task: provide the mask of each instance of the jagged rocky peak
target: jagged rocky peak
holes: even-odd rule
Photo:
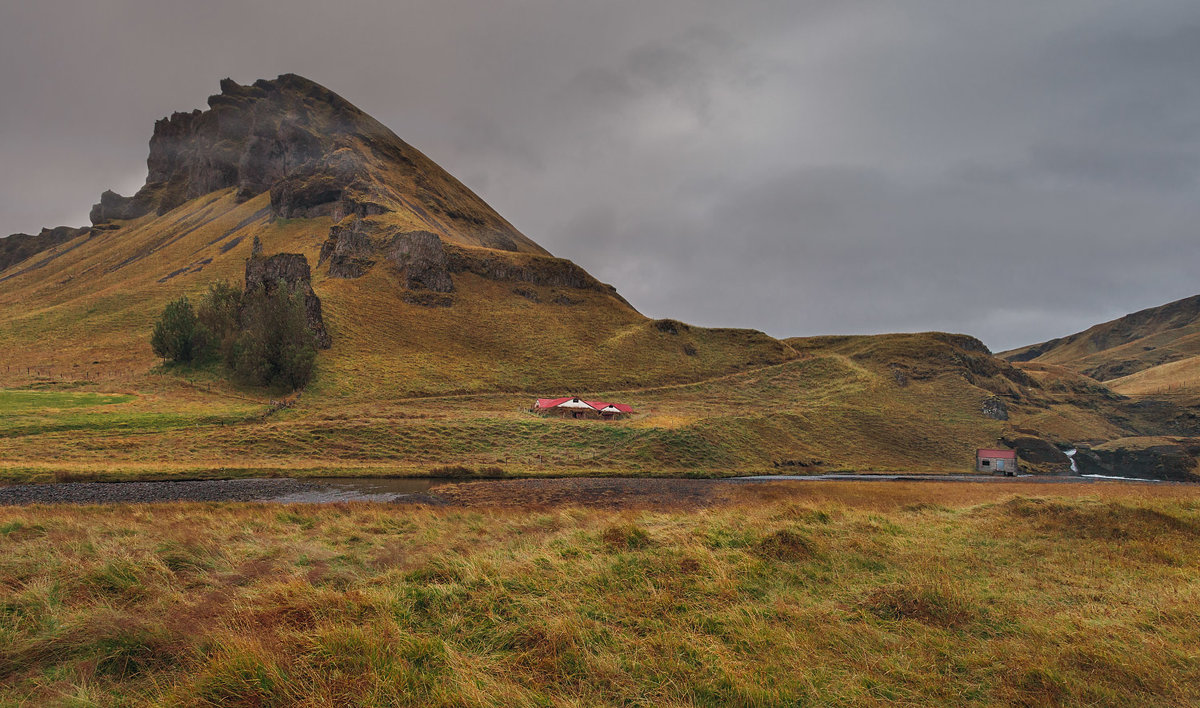
[[[347,186],[358,176],[359,161],[343,154],[330,167],[328,157],[340,148],[348,135],[363,136],[385,129],[343,98],[315,83],[290,73],[272,80],[260,80],[246,87],[226,78],[220,83],[222,93],[209,97],[207,111],[178,112],[156,122],[150,145],[147,182],[132,198],[106,191],[90,214],[93,223],[137,217],[152,211],[162,214],[193,198],[235,186],[240,201],[265,192],[284,178],[308,171],[319,164]]]
[[[259,80],[245,87],[229,79],[221,80],[221,93],[208,98],[209,109],[176,113],[157,122],[151,140],[146,184],[129,198],[107,190],[91,211],[92,223],[98,225],[156,213],[161,215],[193,199],[220,190],[236,188],[236,199],[244,201],[269,192],[272,216],[280,218],[330,217],[336,222],[348,217],[363,218],[398,211],[441,239],[486,248],[545,254],[545,250],[523,235],[470,190],[428,158],[357,107],[321,85],[292,73],[271,80]]]

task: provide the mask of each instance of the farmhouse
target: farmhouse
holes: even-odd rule
[[[582,400],[578,397],[563,397],[565,398],[544,399],[540,398],[536,400],[531,410],[536,413],[576,419],[598,419],[609,420],[618,419],[632,413],[633,409],[625,404]]]
[[[1017,459],[1015,451],[999,449],[977,449],[976,471],[1014,477],[1019,471]]]

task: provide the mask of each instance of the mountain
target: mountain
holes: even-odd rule
[[[1013,362],[1033,362],[1060,365],[1106,383],[1116,391],[1129,394],[1200,392],[1200,295],[1134,313],[1065,337],[1001,353],[1002,357]]]
[[[146,184],[129,198],[106,191],[91,211],[91,226],[36,240],[12,236],[16,261],[0,273],[0,339],[13,346],[6,377],[12,382],[42,371],[56,376],[81,371],[96,380],[142,381],[157,362],[148,345],[149,327],[166,302],[181,295],[198,294],[214,279],[242,280],[252,241],[258,237],[266,254],[297,253],[320,301],[331,343],[311,391],[335,397],[379,397],[505,389],[576,390],[699,379],[750,365],[782,362],[795,355],[788,346],[759,332],[681,327],[644,318],[613,290],[570,261],[554,258],[438,165],[342,97],[307,79],[290,74],[244,86],[227,79],[205,109],[159,119],[150,139]]]

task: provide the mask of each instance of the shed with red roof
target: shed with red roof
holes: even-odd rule
[[[981,472],[1007,476],[1015,476],[1019,471],[1018,461],[1015,451],[1004,449],[977,449],[976,471]]]

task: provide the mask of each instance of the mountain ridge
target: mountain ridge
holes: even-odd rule
[[[1188,368],[1185,363],[1200,356],[1200,294],[1158,306],[1144,309],[1094,326],[1077,333],[1000,353],[1001,357],[1016,363],[1031,362],[1062,365],[1098,380],[1111,383],[1120,391],[1122,382],[1132,377],[1148,378],[1151,370],[1170,365],[1176,369]]]

